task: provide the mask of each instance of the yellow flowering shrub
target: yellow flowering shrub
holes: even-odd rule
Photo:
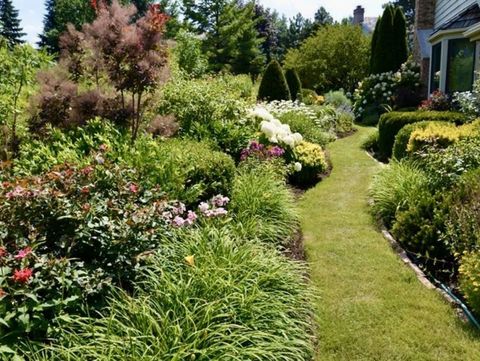
[[[467,300],[469,305],[475,312],[480,313],[480,252],[467,252],[463,255],[459,269],[459,273],[460,289]]]
[[[432,122],[425,127],[418,128],[412,132],[408,143],[407,150],[410,154],[420,150],[426,146],[433,146],[443,148],[445,148],[457,142],[462,139],[478,136],[480,135],[480,121],[476,121],[472,123],[460,126],[456,126],[452,123],[446,123]]]
[[[324,151],[320,145],[304,141],[295,146],[294,152],[295,160],[301,165],[301,169],[294,173],[291,180],[293,183],[299,186],[309,186],[315,184],[320,179],[319,175],[327,171],[328,165]]]

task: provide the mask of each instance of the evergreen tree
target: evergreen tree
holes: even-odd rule
[[[82,0],[48,0],[46,3],[46,14],[44,18],[44,28],[40,38],[39,47],[45,47],[49,53],[59,53],[59,42],[60,36],[67,30],[67,24],[71,23],[79,30],[83,24],[92,22],[95,17],[95,11],[90,1]]]
[[[377,74],[385,72],[397,70],[395,69],[397,61],[395,58],[396,54],[391,50],[393,50],[395,38],[393,32],[393,20],[395,11],[394,6],[388,5],[385,9],[378,27],[377,39],[376,40],[375,47],[372,54],[372,73]]]
[[[380,24],[382,20],[380,16],[377,20],[374,31],[372,36],[371,45],[370,67],[370,74],[373,74],[375,69],[374,61],[376,61],[376,57],[373,55],[375,55],[376,47],[380,30]]]
[[[285,76],[279,63],[275,60],[271,61],[265,71],[261,82],[258,94],[258,100],[270,101],[279,100],[291,100],[291,96]]]
[[[320,7],[317,11],[314,16],[313,28],[313,32],[317,31],[320,28],[327,25],[332,25],[334,22],[333,18],[330,14],[324,7]]]
[[[300,12],[294,18],[290,20],[290,24],[288,30],[287,48],[297,48],[301,43],[304,40],[310,36],[313,30],[313,26],[312,22],[308,19],[304,18]]]
[[[395,9],[395,13],[393,23],[393,35],[394,39],[392,45],[392,50],[394,55],[393,60],[393,66],[392,70],[398,70],[403,63],[407,61],[408,57],[408,51],[407,28],[407,22],[403,10],[400,6]]]
[[[288,40],[289,36],[288,27],[288,20],[284,15],[280,17],[277,11],[272,11],[272,21],[276,30],[276,36],[277,40],[276,43],[276,47],[273,57],[272,55],[272,59],[283,60],[288,49]]]
[[[300,94],[301,94],[302,86],[300,79],[296,70],[291,68],[290,68],[286,70],[285,75],[286,80],[290,91],[291,97],[294,101],[298,99]]]
[[[265,39],[259,37],[256,27],[256,21],[254,20],[255,8],[254,3],[248,3],[244,9],[240,21],[241,27],[237,42],[237,49],[238,49],[233,62],[233,71],[237,73],[243,73],[250,74],[254,80],[259,75],[265,64],[265,57],[262,53],[261,46]]]
[[[256,25],[258,36],[262,43],[262,52],[269,63],[278,51],[278,30],[275,25],[274,19],[270,9],[266,8],[259,4],[255,4],[255,12],[254,17]]]
[[[413,26],[415,20],[416,2],[415,0],[395,0],[392,4],[402,8],[404,12],[407,21],[407,25],[408,27]]]
[[[17,9],[14,8],[11,0],[0,0],[0,36],[6,39],[10,47],[12,47],[18,44],[25,43],[22,39],[26,34],[22,32],[23,30],[20,25],[19,13]]]

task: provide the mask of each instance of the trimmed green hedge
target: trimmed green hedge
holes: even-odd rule
[[[456,112],[419,111],[415,112],[390,112],[382,115],[379,122],[379,137],[378,144],[381,157],[387,159],[391,157],[395,139],[398,133],[405,125],[415,123],[426,121],[440,121],[453,122],[457,124],[462,124],[466,122],[467,118],[464,114]]]
[[[431,121],[421,121],[423,122],[414,123],[405,125],[398,133],[395,138],[393,149],[393,159],[400,160],[408,156],[407,147],[412,133],[417,129],[425,129],[428,125],[432,123]],[[451,124],[448,122],[435,122],[441,124]]]

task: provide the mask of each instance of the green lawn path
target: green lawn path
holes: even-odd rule
[[[435,291],[427,289],[419,283],[413,272],[400,261],[376,227],[368,211],[368,188],[374,175],[382,167],[361,150],[361,143],[375,130],[371,128],[361,128],[352,136],[333,143],[329,148],[334,167],[331,176],[306,193],[300,201],[302,221],[308,260],[311,265],[312,282],[318,290],[319,297],[316,306],[319,328],[319,347],[317,360],[412,360],[416,361],[429,360],[480,360],[480,336],[457,319],[453,310]]]

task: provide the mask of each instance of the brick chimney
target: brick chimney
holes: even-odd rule
[[[435,22],[436,0],[416,0],[416,8],[414,34],[414,45],[413,54],[416,60],[421,66],[421,81],[423,85],[423,95],[428,97],[428,85],[429,79],[430,59],[431,45],[429,44],[428,39],[434,30]]]
[[[433,29],[435,22],[435,14],[436,0],[416,0],[415,26],[417,30]]]
[[[355,25],[359,25],[364,23],[365,13],[365,9],[361,6],[360,5],[354,10],[354,14],[353,23]]]

